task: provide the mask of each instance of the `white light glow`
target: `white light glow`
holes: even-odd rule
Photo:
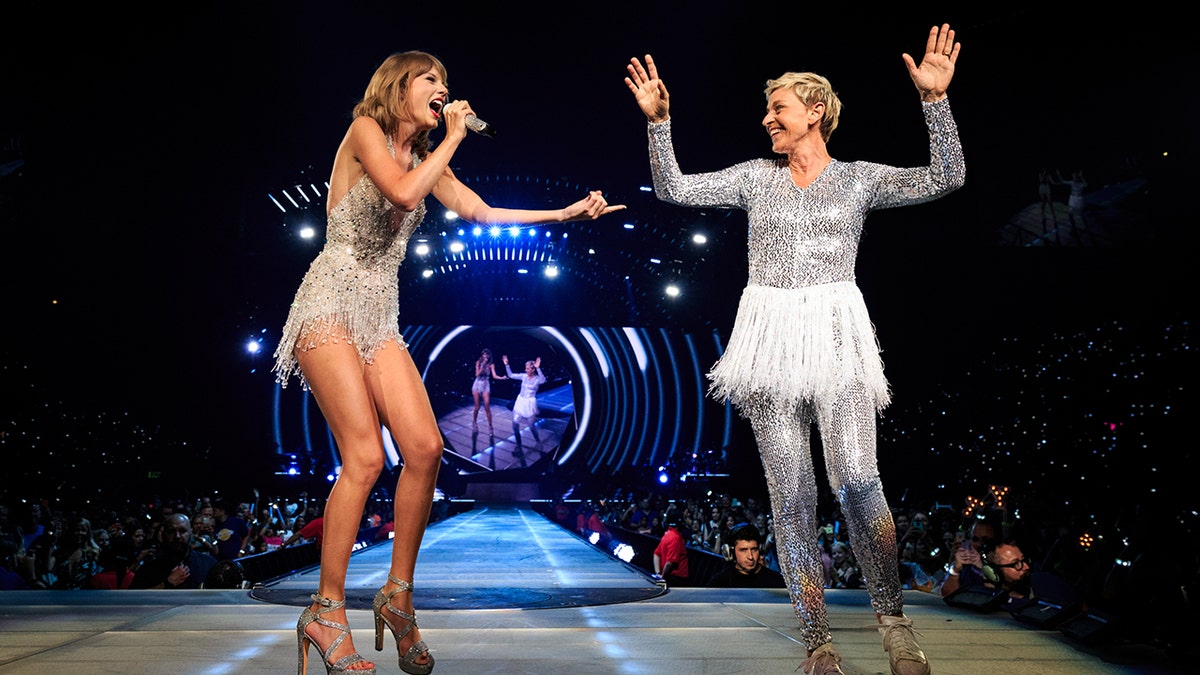
[[[544,273],[546,277],[551,278],[556,278],[559,274],[559,270],[557,266],[550,265],[546,267]]]
[[[428,254],[430,250],[428,244],[421,243],[416,246],[414,250],[417,255],[424,256]]]
[[[644,372],[646,371],[648,363],[647,353],[644,345],[635,329],[631,327],[624,327],[622,330],[630,344],[640,370]]]
[[[669,297],[678,297],[681,292],[677,285],[671,284],[666,287],[665,292]]]
[[[447,220],[455,220],[458,218],[458,214],[450,210],[446,210],[444,217]]]
[[[707,241],[707,237],[703,234],[698,233],[692,236],[693,242],[696,244],[705,244]]]
[[[582,336],[592,349],[594,356],[600,367],[602,376],[606,378],[609,376],[610,366],[606,355],[592,333],[587,330],[581,329],[580,332]]]
[[[465,249],[465,245],[459,241],[453,241],[449,246],[449,250],[453,253],[460,253]]]

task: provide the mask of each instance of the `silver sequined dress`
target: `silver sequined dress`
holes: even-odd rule
[[[894,524],[883,493],[876,460],[875,415],[888,403],[889,393],[872,325],[855,280],[855,260],[865,218],[871,210],[927,202],[960,187],[966,179],[962,152],[948,100],[923,105],[930,141],[930,165],[923,168],[897,168],[874,163],[832,161],[807,188],[796,187],[786,163],[763,159],[748,161],[714,173],[682,175],[675,158],[669,121],[649,126],[650,159],[656,194],[664,201],[687,206],[744,209],[748,215],[749,282],[742,296],[727,348],[709,374],[714,397],[733,402],[751,421],[764,469],[775,522],[778,557],[809,651],[832,640],[823,595],[822,556],[817,543],[819,495],[813,463],[811,428],[815,422],[821,435],[826,473],[843,512],[855,558],[862,571],[875,612],[896,617],[903,612]]]
[[[324,247],[310,265],[294,298],[275,357],[274,373],[281,386],[286,386],[291,376],[296,373],[307,390],[307,383],[299,368],[294,352],[345,339],[356,346],[363,362],[372,363],[377,350],[390,339],[405,347],[398,325],[399,300],[398,269],[405,256],[408,240],[425,216],[424,202],[408,213],[398,211],[381,193],[369,176],[364,174],[329,214]],[[414,154],[413,166],[420,162]],[[389,139],[389,150],[394,152]]]

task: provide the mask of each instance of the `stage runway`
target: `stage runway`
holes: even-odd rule
[[[415,602],[423,636],[437,660],[435,675],[529,674],[794,674],[803,656],[796,620],[784,589],[663,589],[638,570],[604,554],[523,505],[483,505],[429,526],[417,568]],[[296,673],[296,620],[318,577],[312,568],[260,589],[181,591],[13,591],[0,593],[0,674],[145,674]],[[938,596],[909,591],[906,609],[922,635],[921,642],[937,675],[1177,673],[1150,650],[1093,650],[1057,631],[1034,629],[1002,612],[986,614],[946,606]],[[847,673],[888,673],[888,663],[865,591],[827,591],[832,630]],[[374,652],[370,600],[386,576],[389,545],[364,548],[352,556],[348,580],[349,618],[359,650],[378,665],[379,673],[399,673],[395,649]],[[308,673],[324,673],[313,650]]]

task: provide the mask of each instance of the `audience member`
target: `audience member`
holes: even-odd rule
[[[761,555],[760,544],[763,535],[752,525],[744,524],[731,531],[729,549],[723,552],[728,564],[709,579],[707,587],[776,588],[787,588],[781,573],[767,568]]]
[[[88,519],[80,517],[75,520],[70,536],[61,539],[56,556],[55,574],[57,578],[53,587],[64,589],[78,589],[86,587],[90,578],[100,570],[99,560],[100,546],[96,543],[91,523]]]
[[[141,566],[135,575],[132,587],[139,589],[201,589],[205,578],[218,561],[211,555],[193,549],[191,545],[192,533],[190,517],[183,513],[173,513],[164,520],[157,554]]]
[[[244,519],[230,512],[230,503],[224,499],[214,499],[212,503],[213,515],[215,522],[218,555],[217,560],[232,560],[246,554],[249,536],[249,528]]]
[[[100,570],[91,576],[87,584],[88,588],[98,590],[108,590],[127,589],[131,588],[135,574],[130,568],[134,560],[134,548],[131,538],[123,536],[115,539],[106,550],[101,551],[99,558]]]
[[[1033,575],[1032,563],[1015,543],[1006,542],[1000,544],[987,556],[988,566],[992,571],[985,576],[985,585],[1002,590],[1009,596],[1016,599],[1024,599],[1033,595],[1032,579]]]
[[[760,544],[760,551],[766,565],[770,569],[776,572],[780,571],[778,560],[778,554],[775,539],[773,518],[769,512],[761,511],[755,520],[755,525],[763,535],[763,540]]]
[[[666,524],[666,529],[653,553],[654,569],[655,574],[660,576],[668,586],[680,586],[689,584],[689,577],[688,556],[686,546],[686,541],[678,529],[679,523],[678,511],[673,510],[669,512]]]
[[[604,521],[605,505],[601,502],[590,500],[580,504],[579,512],[576,521],[576,532],[586,538],[590,538],[594,532],[597,538],[597,544],[606,545],[611,539],[611,534]]]
[[[324,532],[323,525],[323,516],[316,516],[294,532],[290,537],[282,542],[281,548],[285,548],[293,544],[298,541],[314,541],[318,549],[321,547]]]
[[[25,582],[17,570],[19,566],[18,560],[24,556],[25,552],[23,537],[20,529],[15,522],[10,520],[10,511],[8,507],[0,504],[0,590],[12,590],[24,587]]]
[[[833,588],[854,589],[864,587],[862,572],[858,566],[849,544],[839,540],[832,545],[831,552],[833,564],[831,572],[833,583]]]
[[[986,520],[977,520],[972,524],[969,534],[955,552],[951,566],[939,590],[943,598],[948,597],[960,588],[983,584],[984,555],[991,551],[996,539],[995,525]]]
[[[220,555],[219,548],[217,544],[216,523],[214,516],[201,513],[192,518],[193,530],[192,547],[216,558]]]
[[[24,505],[19,526],[23,539],[22,546],[27,552],[36,540],[44,534],[48,528],[44,520],[44,514],[40,503],[36,501],[30,501]]]

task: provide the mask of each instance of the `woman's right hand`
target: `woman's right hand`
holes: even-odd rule
[[[468,114],[474,114],[469,103],[465,100],[457,100],[446,104],[442,109],[442,113],[446,127],[446,133],[447,137],[454,136],[461,140],[465,138],[467,129],[465,120]]]
[[[645,68],[635,56],[626,67],[629,75],[625,78],[625,82],[633,94],[640,108],[650,123],[657,123],[665,121],[669,118],[669,95],[664,83],[658,76],[657,69],[651,56],[648,53],[645,57]]]

